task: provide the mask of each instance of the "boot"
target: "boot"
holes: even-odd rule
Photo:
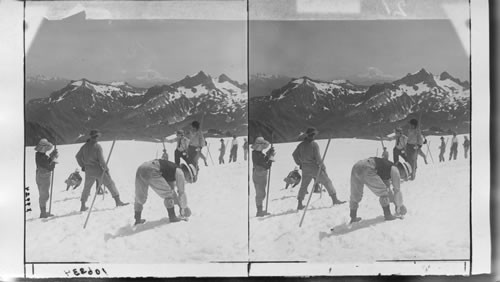
[[[167,208],[168,215],[169,217],[169,221],[172,222],[177,222],[181,220],[176,216],[176,214],[174,209],[173,207],[171,208]]]
[[[145,219],[141,219],[141,213],[143,212],[139,211],[135,211],[135,217],[134,215],[135,220],[135,224],[134,225],[142,224],[145,223],[146,220]]]
[[[333,205],[337,205],[342,204],[347,202],[345,201],[341,201],[337,198],[336,194],[332,194],[331,199],[332,197],[332,203]]]
[[[303,210],[305,207],[300,199],[298,202],[298,205],[297,210]]]
[[[350,216],[351,220],[350,223],[358,222],[362,220],[361,219],[360,217],[357,217],[357,209],[351,209],[350,212]]]
[[[116,207],[123,206],[125,206],[129,204],[130,203],[125,203],[120,200],[120,196],[118,195],[114,197],[113,197],[115,201],[116,205]]]
[[[45,206],[41,206],[43,207],[40,207],[41,212],[40,214],[40,218],[46,218],[54,216],[54,215],[49,213],[49,212],[46,211],[46,207]]]
[[[85,206],[85,202],[83,201],[81,201],[81,207],[80,211],[83,212],[88,210],[88,207]]]
[[[271,214],[266,211],[263,211],[263,207],[260,205],[258,205],[257,208],[257,212],[256,216],[258,217],[262,217],[268,215],[269,215]]]
[[[386,221],[388,221],[396,219],[396,217],[392,215],[390,210],[390,206],[389,205],[384,207],[383,206],[384,217]]]

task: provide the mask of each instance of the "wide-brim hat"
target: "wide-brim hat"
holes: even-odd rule
[[[254,150],[260,151],[266,149],[268,146],[269,148],[270,143],[262,137],[257,137],[251,147]]]
[[[312,127],[309,128],[308,127],[305,133],[305,135],[309,136],[313,136],[318,134],[319,132],[316,128]]]
[[[35,151],[44,153],[51,150],[53,148],[53,144],[48,141],[48,140],[44,138],[42,139],[41,139],[37,145],[34,149],[35,149]]]
[[[439,138],[442,140],[444,140],[444,137],[442,136]]]
[[[412,173],[412,169],[410,165],[405,162],[398,162],[396,165],[399,171],[401,179],[405,180],[405,181],[409,179],[409,178]]]
[[[92,137],[97,137],[101,136],[101,133],[96,129],[94,129],[90,131],[89,136]]]
[[[176,133],[178,135],[184,135],[184,130],[177,130]]]

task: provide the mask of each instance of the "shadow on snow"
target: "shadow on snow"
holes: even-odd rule
[[[345,223],[345,222],[336,226],[332,228],[331,232],[327,232],[321,231],[319,234],[319,239],[322,240],[329,237],[342,235],[362,229],[385,222],[385,220],[383,216],[378,216],[378,217],[366,220],[362,220],[359,222],[351,224]]]
[[[143,224],[142,224],[135,226],[128,224],[118,229],[116,233],[112,234],[108,233],[104,234],[104,239],[106,242],[111,239],[115,239],[116,238],[129,236],[149,230],[153,229],[162,225],[169,224],[170,222],[168,218],[162,218],[162,219],[154,221],[150,221],[150,222],[147,221]]]

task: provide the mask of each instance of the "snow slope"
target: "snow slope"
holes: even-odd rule
[[[416,181],[402,183],[402,190],[408,213],[404,219],[387,222],[383,221],[383,214],[377,197],[366,187],[357,215],[364,219],[355,225],[349,227],[349,203],[332,207],[331,200],[325,191],[320,199],[319,194],[312,194],[311,203],[302,227],[298,227],[303,212],[296,212],[297,202],[296,198],[300,185],[292,189],[284,190],[285,184],[283,180],[295,166],[291,154],[298,143],[275,144],[277,155],[271,171],[271,185],[268,211],[273,214],[263,218],[255,218],[255,191],[252,183],[250,187],[250,260],[301,261],[332,263],[364,263],[379,260],[400,260],[469,259],[469,186],[470,172],[469,159],[464,159],[462,143],[464,138],[459,135],[459,152],[457,161],[448,162],[450,140],[445,155],[446,163],[438,163],[439,136],[428,136],[434,164],[428,156],[428,166],[419,157]],[[341,200],[349,200],[350,174],[352,166],[359,160],[376,155],[377,151],[381,155],[381,146],[379,141],[348,139],[332,139],[325,161],[328,173]],[[385,146],[389,147],[391,160],[394,143],[385,141]],[[327,140],[318,140],[323,155]],[[427,151],[425,144],[423,150]]]
[[[247,259],[247,225],[247,162],[243,160],[243,149],[239,146],[239,160],[235,163],[227,164],[229,154],[227,149],[225,157],[226,165],[218,166],[218,158],[219,138],[213,139],[209,138],[211,155],[216,165],[213,167],[205,149],[203,150],[208,159],[209,166],[205,167],[200,159],[201,170],[198,183],[187,185],[188,203],[193,213],[188,222],[169,223],[166,210],[161,199],[150,188],[149,196],[142,215],[147,220],[144,225],[133,228],[134,212],[133,208],[135,175],[136,170],[139,165],[162,155],[162,144],[136,141],[116,141],[109,165],[111,174],[121,195],[122,201],[131,202],[128,206],[117,208],[110,194],[97,197],[89,223],[84,231],[83,226],[87,213],[79,213],[80,199],[83,184],[75,190],[65,191],[66,187],[64,181],[78,166],[74,157],[82,144],[57,146],[61,157],[55,171],[52,212],[57,216],[47,219],[39,219],[38,192],[35,180],[35,152],[33,147],[26,147],[26,186],[30,187],[32,211],[26,215],[26,261],[31,262],[86,262],[119,263],[157,263],[231,261]],[[112,142],[101,142],[106,159]],[[175,144],[165,143],[172,161]],[[86,205],[90,206],[95,187]],[[231,138],[225,138],[227,144]]]

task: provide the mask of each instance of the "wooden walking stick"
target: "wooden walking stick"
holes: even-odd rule
[[[104,176],[104,175],[106,172],[106,170],[104,170],[100,177],[99,181],[97,183],[97,188],[92,202],[87,215],[83,228],[85,229],[89,220],[91,212],[97,196],[97,192],[99,188],[102,183]],[[108,164],[114,147],[116,140],[117,139],[114,139],[108,157],[106,163],[106,169],[108,166]]]
[[[53,189],[54,178],[55,170],[55,165],[53,171],[52,169],[51,177],[50,194],[49,206],[49,210],[48,213],[51,214],[52,197]],[[55,137],[54,151],[55,150],[57,149],[57,137]]]
[[[324,153],[322,159],[320,166],[316,175],[316,177],[314,180],[314,184],[315,186],[318,181],[318,179],[323,167],[324,161],[325,158],[331,141],[331,136],[328,140],[328,142]],[[310,192],[309,197],[299,224],[299,227],[301,227],[305,217],[313,192],[312,190],[311,193]],[[314,185],[313,188],[314,190]]]
[[[267,213],[268,207],[269,193],[270,189],[271,173],[272,162],[270,168],[269,166],[269,171],[267,183],[266,201],[266,206],[265,210]],[[274,132],[272,132],[271,135],[271,150],[273,147],[273,136]]]

